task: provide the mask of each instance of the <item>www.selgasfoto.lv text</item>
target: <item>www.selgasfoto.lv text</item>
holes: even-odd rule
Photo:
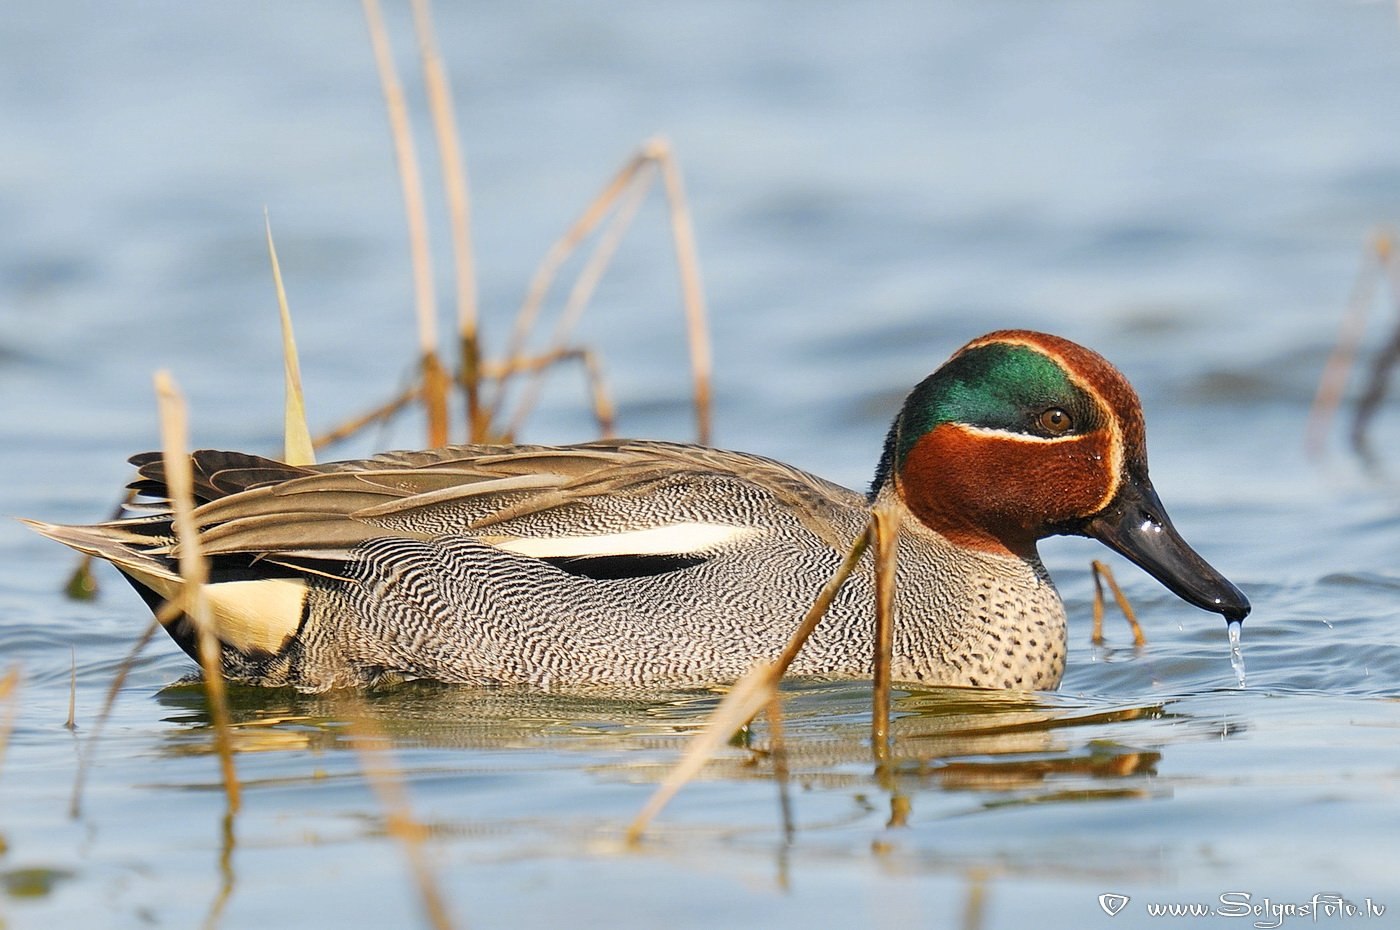
[[[1143,907],[1149,917],[1177,918],[1224,917],[1253,918],[1253,926],[1262,930],[1275,930],[1282,927],[1292,918],[1316,922],[1324,919],[1379,918],[1386,914],[1387,906],[1368,897],[1356,901],[1337,893],[1318,893],[1303,901],[1276,901],[1268,897],[1256,898],[1252,893],[1231,891],[1220,894],[1216,903],[1188,902],[1144,902]],[[1126,909],[1131,897],[1119,894],[1100,895],[1100,905],[1107,914],[1114,916]]]

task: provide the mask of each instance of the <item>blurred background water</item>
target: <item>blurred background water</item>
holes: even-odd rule
[[[227,833],[203,696],[176,687],[191,664],[161,637],[136,667],[96,756],[80,818],[67,816],[76,759],[116,668],[147,620],[139,601],[109,572],[97,602],[63,599],[69,556],[11,522],[0,525],[0,666],[22,669],[13,731],[0,766],[0,923],[6,926],[413,925],[423,920],[406,867],[346,739],[347,721],[372,717],[395,749],[453,915],[461,925],[1140,927],[1149,902],[1209,902],[1240,892],[1264,909],[1331,892],[1394,907],[1358,925],[1389,925],[1400,912],[1400,635],[1396,634],[1400,495],[1385,468],[1363,470],[1334,442],[1326,462],[1308,461],[1301,442],[1312,394],[1372,231],[1400,215],[1400,25],[1385,2],[1054,2],[579,4],[528,2],[440,6],[436,14],[470,164],[486,340],[497,350],[539,257],[642,140],[663,131],[679,153],[693,209],[715,340],[718,444],[778,457],[856,487],[865,484],[900,396],[969,337],[1004,325],[1047,329],[1096,347],[1125,370],[1144,398],[1155,482],[1184,534],[1255,601],[1244,635],[1249,687],[1236,689],[1222,624],[1114,560],[1151,639],[1140,651],[1112,625],[1107,649],[1088,646],[1089,558],[1113,559],[1088,540],[1049,540],[1042,549],[1072,612],[1070,670],[1056,695],[904,694],[897,703],[897,778],[876,780],[863,747],[869,687],[795,685],[790,702],[795,834],[785,841],[768,763],[736,746],[678,799],[638,854],[610,846],[717,697],[706,693],[590,700],[410,687],[357,702],[256,692],[234,695],[245,808]],[[324,427],[386,398],[406,382],[415,352],[407,251],[390,138],[360,10],[344,3],[108,4],[15,5],[0,16],[0,514],[83,523],[112,508],[130,454],[157,444],[150,372],[168,366],[188,394],[197,444],[271,452],[279,446],[282,375],[261,211],[270,211],[298,331],[312,420]],[[603,354],[625,435],[692,437],[677,279],[660,203],[649,204],[602,285],[580,338]],[[594,431],[576,372],[560,371],[523,440],[580,441]],[[410,418],[341,447],[345,455],[421,443],[421,424]],[[410,94],[421,89],[406,8],[387,9]],[[1374,431],[1382,464],[1400,449],[1396,417],[1384,410]],[[434,213],[441,295],[449,294],[444,218]],[[77,732],[65,730],[71,661],[77,664]],[[1099,909],[1105,891],[1132,896],[1117,919]],[[435,178],[432,144],[420,119],[420,152]]]

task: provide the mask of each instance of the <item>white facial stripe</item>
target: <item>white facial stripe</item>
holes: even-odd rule
[[[1036,444],[1053,444],[1073,442],[1086,438],[1083,434],[1071,434],[1055,437],[1042,437],[1014,431],[964,424],[954,424],[961,430],[970,434],[1006,440]]]
[[[520,537],[492,543],[501,549],[541,559],[639,555],[679,555],[705,552],[761,533],[758,528],[719,524],[685,522],[635,531],[589,536]]]

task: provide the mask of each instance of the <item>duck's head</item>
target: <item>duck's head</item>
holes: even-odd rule
[[[1187,602],[1235,621],[1245,618],[1251,607],[1243,594],[1187,545],[1173,526],[1148,477],[1143,416],[1138,397],[1123,375],[1099,354],[1060,337],[1028,331],[1000,331],[973,340],[911,392],[889,434],[874,488],[890,485],[915,516],[955,544],[977,550],[1031,557],[1038,539],[1057,534],[1090,535],[1130,559]]]

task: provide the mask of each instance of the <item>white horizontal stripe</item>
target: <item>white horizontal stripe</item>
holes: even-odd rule
[[[677,555],[703,552],[756,535],[761,531],[752,527],[692,522],[684,522],[646,529],[619,533],[587,536],[533,537],[513,538],[494,543],[498,548],[537,558],[556,558],[643,555]]]

